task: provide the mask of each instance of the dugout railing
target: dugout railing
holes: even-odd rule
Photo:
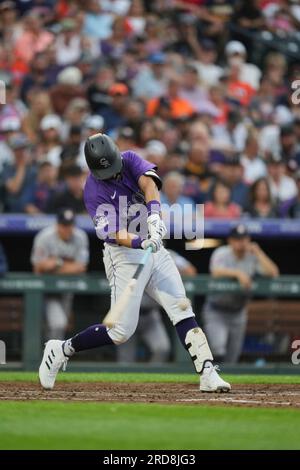
[[[36,368],[41,356],[42,349],[43,315],[43,302],[45,294],[55,294],[68,292],[83,295],[96,295],[109,296],[109,287],[106,279],[101,275],[64,276],[44,275],[36,275],[29,273],[10,273],[0,279],[0,296],[7,295],[23,296],[24,300],[23,319],[22,366],[23,370],[30,370]],[[269,299],[276,303],[276,298],[285,299],[300,300],[300,276],[280,276],[279,278],[273,279],[259,278],[254,280],[251,290],[251,297]],[[213,279],[207,275],[200,275],[194,278],[185,278],[184,282],[187,294],[191,301],[197,296],[202,296],[212,292],[239,292],[241,288],[237,282],[229,280]],[[175,341],[175,362],[183,362],[188,359],[182,347]],[[300,310],[299,312],[298,331],[300,331]]]

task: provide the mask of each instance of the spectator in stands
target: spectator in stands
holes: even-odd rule
[[[53,78],[48,74],[49,60],[49,56],[44,52],[40,52],[35,55],[30,65],[30,73],[24,77],[21,87],[20,91],[20,95],[22,99],[25,103],[28,103],[28,95],[32,89],[47,90],[53,83]]]
[[[246,49],[243,43],[239,41],[234,40],[228,42],[225,48],[225,52],[228,64],[231,68],[231,66],[237,67],[238,73],[238,77],[239,81],[248,84],[252,89],[257,90],[259,86],[261,76],[261,72],[259,68],[254,64],[250,63],[246,63],[247,53]]]
[[[57,77],[57,82],[50,90],[51,101],[55,112],[60,115],[64,114],[68,107],[75,98],[85,98],[85,94],[84,90],[82,86],[82,73],[78,67],[72,66],[68,66],[59,73]]]
[[[57,36],[55,42],[56,56],[56,60],[57,64],[64,67],[78,62],[81,57],[82,53],[82,39],[78,31],[78,27],[76,19],[72,18],[66,18],[60,23],[61,31]]]
[[[295,181],[290,176],[286,175],[286,166],[284,162],[280,156],[274,155],[272,154],[267,161],[268,174],[268,178],[272,196],[277,203],[282,203],[289,200],[293,199],[297,194],[297,187]]]
[[[251,185],[249,193],[249,203],[245,209],[245,212],[252,217],[259,218],[276,218],[278,215],[278,211],[276,206],[274,203],[271,192],[269,183],[267,178],[263,177],[258,179]]]
[[[65,138],[69,133],[71,126],[82,126],[85,120],[90,113],[89,105],[87,100],[83,98],[75,98],[71,100],[66,109],[64,116],[65,119],[63,129],[63,137]]]
[[[55,194],[50,198],[47,209],[47,212],[52,213],[58,213],[59,210],[64,207],[67,207],[73,210],[76,214],[80,214],[85,213],[85,208],[83,198],[84,174],[79,166],[75,165],[70,167],[66,168],[64,175],[65,185],[65,189],[61,192]]]
[[[8,266],[6,257],[4,249],[1,243],[0,244],[0,276],[3,276],[8,270]]]
[[[231,190],[231,201],[243,208],[247,205],[248,201],[249,186],[244,182],[244,168],[239,157],[233,157],[225,160],[221,168],[220,173],[223,180],[230,186]]]
[[[191,197],[197,203],[202,203],[205,199],[212,185],[213,180],[213,176],[209,166],[211,154],[211,142],[207,127],[202,122],[195,122],[190,128],[188,138],[190,142],[190,148],[184,171],[184,173],[187,179],[184,190],[184,195]]]
[[[8,117],[13,117],[22,120],[26,113],[26,107],[18,95],[18,88],[14,82],[11,73],[1,73],[3,71],[0,71],[0,76],[1,81],[0,83],[1,87],[0,89],[1,97],[1,101],[6,103],[2,103],[0,109],[0,122]],[[5,85],[5,97],[3,100],[3,88]]]
[[[218,115],[218,111],[210,100],[207,92],[204,87],[200,85],[199,76],[198,71],[196,67],[191,65],[187,65],[184,72],[183,81],[179,93],[181,98],[185,100],[200,114],[206,114],[210,115],[214,117]]]
[[[157,166],[159,171],[159,174],[162,175],[164,174],[166,158],[167,158],[167,149],[163,142],[162,142],[158,140],[151,140],[146,144],[144,155],[145,155],[145,159],[149,161]]]
[[[41,91],[32,90],[28,96],[28,100],[29,110],[25,116],[23,120],[22,125],[24,131],[31,143],[36,144],[38,140],[41,120],[47,115],[52,114],[52,106],[51,101],[49,95],[46,91],[41,90]]]
[[[36,179],[33,183],[31,187],[31,194],[24,209],[26,213],[31,214],[46,213],[49,202],[55,195],[58,190],[58,184],[57,180],[58,172],[57,167],[53,165],[48,161],[44,161],[39,165]]]
[[[112,27],[112,33],[109,38],[102,40],[100,45],[100,49],[103,56],[107,58],[112,59],[119,60],[127,49],[129,41],[128,34],[128,29],[127,24],[125,18],[121,17],[115,17]]]
[[[190,104],[186,99],[180,97],[180,93],[181,79],[175,76],[169,80],[167,91],[163,97],[169,104],[170,110],[170,117],[174,119],[184,117],[186,118],[191,116],[196,113],[195,107]],[[147,109],[146,111],[148,116],[154,116],[156,113],[161,101],[159,98],[154,98],[149,100],[147,104]]]
[[[278,276],[279,270],[272,260],[265,254],[257,244],[252,242],[245,226],[241,224],[233,228],[230,233],[228,240],[228,245],[218,248],[214,251],[210,261],[210,272],[213,278],[225,278],[236,279],[240,285],[242,292],[234,293],[210,294],[206,299],[203,309],[203,313],[204,329],[207,335],[211,345],[212,351],[216,361],[228,363],[236,363],[241,353],[245,334],[247,319],[247,304],[250,297],[250,290],[252,283],[252,278],[257,274],[272,277]]]
[[[109,90],[109,94],[111,98],[111,102],[109,107],[103,110],[102,115],[104,119],[106,132],[110,133],[119,127],[123,127],[126,123],[125,112],[126,114],[126,108],[128,101],[129,90],[126,84],[120,83],[116,83],[111,86]]]
[[[239,218],[241,213],[241,208],[236,204],[231,201],[231,189],[229,185],[220,179],[218,179],[214,184],[211,193],[211,200],[206,202],[204,208],[204,216],[207,218],[213,218],[228,219]]]
[[[89,255],[88,238],[85,232],[75,226],[75,215],[73,211],[69,209],[61,209],[58,214],[57,223],[42,230],[37,234],[34,240],[31,256],[31,261],[35,274],[54,274],[58,276],[63,274],[74,275],[78,275],[85,272],[89,261]],[[46,334],[47,339],[52,338],[64,339],[71,311],[72,302],[73,298],[72,294],[67,293],[60,295],[50,295],[46,297],[45,304],[45,310],[48,328]]]
[[[258,179],[266,176],[267,170],[265,163],[259,155],[259,151],[258,136],[256,131],[253,130],[248,132],[248,135],[246,139],[245,149],[243,154],[241,158],[241,163],[244,169],[244,181],[249,185],[253,183]]]
[[[150,55],[148,59],[149,65],[145,65],[137,74],[133,82],[133,92],[135,96],[141,98],[145,100],[150,99],[157,98],[164,95],[166,93],[167,87],[166,61],[166,57],[164,53],[160,52],[157,52]]]
[[[193,62],[198,71],[198,73],[202,82],[207,88],[211,86],[216,86],[219,84],[219,80],[223,73],[223,69],[217,63],[217,48],[215,42],[207,38],[203,38],[201,44],[197,39],[197,56],[198,60]]]
[[[300,170],[298,170],[295,176],[295,178],[297,186],[298,191],[297,195],[292,202],[289,208],[288,213],[289,216],[296,219],[300,219]]]
[[[100,40],[106,39],[110,37],[112,32],[113,15],[105,10],[103,12],[103,8],[102,4],[95,0],[88,0],[86,3],[86,12],[84,16],[83,32],[86,36]]]
[[[103,110],[108,108],[110,104],[111,99],[109,95],[109,91],[111,87],[115,82],[115,73],[113,68],[107,65],[102,65],[97,71],[94,78],[89,86],[87,90],[87,95],[88,99],[92,112],[96,114],[102,114]]]
[[[13,152],[9,144],[11,138],[18,133],[21,129],[21,122],[19,118],[15,116],[9,116],[1,120],[0,125],[0,133],[2,140],[0,138],[0,175],[5,164],[11,164],[13,161]]]
[[[163,213],[166,213],[168,211],[166,206],[170,206],[170,210],[174,215],[175,218],[178,213],[181,218],[180,222],[182,222],[182,217],[187,218],[194,217],[196,209],[196,205],[192,198],[182,195],[184,186],[185,180],[184,176],[177,172],[172,171],[166,175],[163,180],[163,190],[161,194],[161,201],[164,205]]]
[[[37,148],[37,157],[38,161],[46,161],[58,168],[61,164],[61,151],[62,153],[61,137],[62,121],[58,115],[52,114],[44,116],[40,123],[40,141]]]
[[[247,136],[247,130],[245,125],[242,119],[240,111],[236,110],[230,110],[227,115],[227,118],[225,122],[216,124],[211,126],[212,134],[212,148],[220,150],[230,156],[236,155],[236,152],[242,152],[244,149]]]
[[[292,123],[281,127],[280,130],[280,154],[285,163],[289,164],[294,162],[295,166],[300,166],[300,143],[298,139],[297,140],[297,135],[295,131],[295,127]]]
[[[19,37],[16,42],[14,51],[15,55],[23,59],[26,63],[30,63],[33,58],[35,54],[43,51],[53,42],[54,38],[53,34],[43,28],[42,22],[40,16],[35,11],[30,11],[26,16],[24,20],[24,31]]]
[[[70,127],[68,137],[66,141],[62,146],[62,150],[60,154],[61,166],[61,170],[66,167],[73,165],[77,163],[81,166],[81,160],[80,155],[82,140],[82,131],[81,126],[74,125]],[[87,164],[84,162],[85,166]]]
[[[6,212],[15,213],[22,213],[24,210],[31,196],[32,186],[34,183],[36,175],[36,170],[31,161],[31,156],[29,150],[29,142],[24,134],[18,134],[10,139],[9,145],[14,154],[14,162],[4,167],[1,177],[5,191],[4,196],[4,204]]]

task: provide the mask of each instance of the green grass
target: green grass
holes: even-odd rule
[[[141,382],[164,382],[168,383],[177,382],[182,382],[197,383],[199,377],[195,374],[147,373],[76,373],[67,372],[59,374],[58,381],[63,382],[99,382],[103,381],[108,382],[130,382],[134,383]],[[274,383],[283,384],[300,384],[300,375],[241,375],[234,375],[222,374],[222,377],[232,383],[259,384],[270,384]],[[36,381],[38,380],[36,372],[12,372],[0,371],[0,381]]]
[[[288,409],[246,408],[196,405],[178,405],[99,403],[38,401],[28,402],[0,401],[0,449],[152,449],[300,449],[299,434],[296,430],[300,428],[300,410]],[[197,382],[197,375],[153,374],[140,373],[130,374],[116,374],[108,373],[94,374],[66,373],[59,376],[60,381],[94,382],[99,381],[138,382],[156,381],[173,382]],[[244,376],[225,376],[233,383],[300,383],[300,376]],[[0,372],[0,381],[34,381],[38,378],[35,373],[10,372]]]
[[[22,402],[1,402],[0,407],[0,449],[7,449],[159,449],[300,449],[298,430],[300,426],[300,412],[292,410],[274,409],[251,409],[198,406],[172,406],[133,404],[114,404],[33,402],[29,404]]]

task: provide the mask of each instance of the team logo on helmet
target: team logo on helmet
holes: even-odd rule
[[[103,168],[107,168],[111,166],[110,162],[105,158],[103,156],[100,160],[100,162],[99,162],[101,167]]]

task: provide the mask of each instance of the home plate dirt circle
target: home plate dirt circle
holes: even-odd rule
[[[105,402],[146,403],[200,405],[212,405],[250,407],[283,407],[300,408],[300,385],[294,384],[234,384],[231,393],[221,394],[200,393],[197,384],[185,383],[128,383],[104,382],[82,383],[77,382],[71,383],[58,383],[53,391],[42,390],[39,384],[32,382],[0,382],[0,400],[7,400],[30,401],[35,400],[58,401]]]

